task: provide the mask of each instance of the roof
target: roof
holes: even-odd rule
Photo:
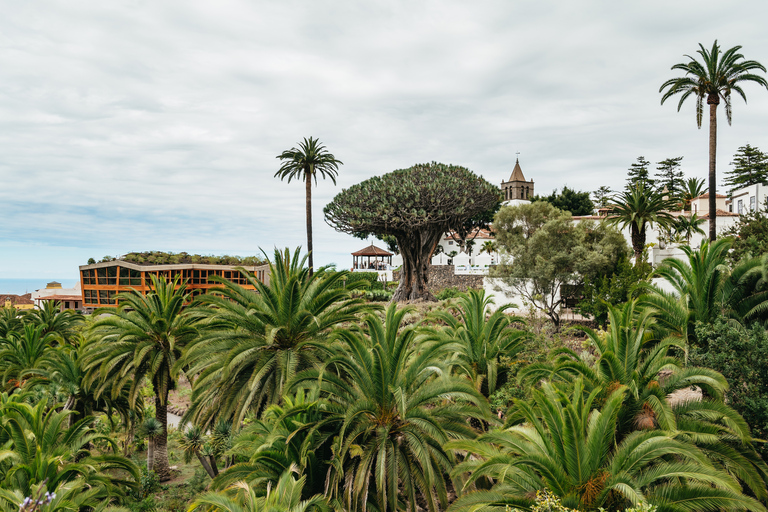
[[[516,163],[510,178],[509,181],[526,181],[519,164],[519,158],[518,160],[517,158]]]
[[[33,305],[34,303],[31,299],[31,295],[32,294],[28,293],[23,295],[5,294],[0,295],[0,308],[5,304],[6,300],[10,300],[12,305]]]
[[[352,253],[353,256],[391,256],[394,254],[387,251],[371,244],[371,245],[365,248],[358,251]]]
[[[708,199],[709,197],[709,193],[707,192],[693,199]],[[728,196],[721,194],[716,194],[715,197],[718,198],[727,198]]]
[[[233,265],[203,264],[198,263],[182,264],[166,264],[150,265],[138,264],[122,260],[113,260],[111,261],[79,266],[79,270],[93,269],[118,266],[144,272],[148,272],[172,270],[199,269],[216,270],[233,270],[239,268],[243,268],[247,270],[252,271],[268,268],[268,264],[257,266]]]
[[[477,229],[477,228],[470,233],[467,238],[468,240],[479,239],[485,239],[492,240],[495,238],[491,231],[487,229]],[[455,240],[457,239],[453,236],[456,233],[452,231],[447,233],[444,240]]]
[[[716,212],[716,217],[738,217],[739,215],[738,213],[730,212],[725,211],[721,209],[717,209]],[[699,217],[699,218],[703,219],[707,219],[709,218],[709,214],[707,211],[707,213]]]
[[[82,295],[50,295],[48,296],[39,297],[38,300],[44,300],[65,301],[82,301]]]

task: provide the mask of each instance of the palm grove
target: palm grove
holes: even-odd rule
[[[464,167],[431,163],[397,171],[344,190],[323,210],[327,222],[344,233],[394,237],[406,260],[396,300],[435,299],[429,287],[429,259],[446,230],[464,234],[493,220],[499,250],[517,259],[498,278],[511,286],[540,286],[529,299],[550,317],[551,325],[542,325],[539,315],[515,316],[481,290],[471,290],[441,302],[384,306],[366,299],[363,281],[342,270],[312,266],[311,181],[317,174],[334,179],[340,162],[312,137],[278,157],[284,163],[276,176],[303,179],[306,189],[308,253],[285,249],[270,255],[268,282],[241,271],[253,290],[221,279],[215,291],[193,298],[179,280],[153,279],[150,293],[121,293],[118,307],[85,318],[49,303],[38,312],[0,311],[0,509],[10,511],[174,510],[409,511],[678,511],[765,510],[768,499],[768,453],[762,441],[768,434],[768,241],[750,234],[767,219],[760,210],[737,226],[741,238],[704,241],[697,250],[682,244],[685,258],[665,261],[655,270],[644,264],[644,236],[648,223],[670,224],[663,211],[669,200],[640,181],[609,200],[610,222],[572,224],[570,214],[548,201],[499,209],[499,190]],[[594,317],[603,328],[564,329],[550,302],[540,299],[555,287],[580,280],[585,284],[581,309]],[[200,465],[193,494],[160,503],[153,494],[168,492],[158,483],[178,476],[169,463],[180,454],[187,464]],[[169,395],[186,380],[191,383],[190,403],[179,430],[168,426]],[[631,229],[632,251],[612,224]],[[673,178],[680,160],[660,161]],[[551,250],[563,238],[569,239],[568,251]],[[652,276],[668,283],[663,288],[652,283]],[[669,93],[684,91],[672,82]]]

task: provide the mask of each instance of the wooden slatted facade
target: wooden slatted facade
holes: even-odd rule
[[[142,265],[120,260],[79,266],[82,292],[83,307],[89,309],[101,307],[117,307],[118,303],[117,294],[135,289],[145,294],[151,289],[151,274],[171,280],[180,275],[181,282],[186,282],[188,291],[194,296],[204,293],[211,288],[219,286],[212,278],[217,276],[240,285],[247,289],[254,289],[235,266],[206,264],[188,264]],[[241,267],[256,277],[259,281],[267,283],[269,279],[269,265],[245,266]]]

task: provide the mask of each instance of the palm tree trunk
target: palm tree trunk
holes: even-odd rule
[[[148,440],[147,463],[147,468],[148,472],[152,472],[154,469],[154,440],[151,436]]]
[[[643,258],[643,251],[644,253],[646,235],[645,234],[645,227],[640,231],[635,224],[631,224],[630,229],[632,246],[635,258],[635,267],[638,267],[644,263]]]
[[[156,394],[156,398],[155,402],[156,412],[155,417],[162,425],[162,433],[156,437],[154,444],[154,465],[156,474],[161,482],[167,481],[171,479],[170,467],[169,466],[167,448],[167,404],[168,394],[166,390],[165,397],[161,397]]]
[[[311,196],[312,174],[310,170],[309,172],[305,173],[306,193],[306,218],[307,240],[308,259],[309,271],[310,277],[313,273],[313,250],[312,227]]]
[[[710,241],[714,242],[717,236],[716,225],[716,155],[717,133],[717,125],[716,110],[719,103],[719,96],[716,94],[710,94],[707,101],[710,110],[709,121],[710,132],[709,135],[709,237]]]
[[[199,451],[195,451],[195,455],[196,455],[199,461],[206,472],[212,479],[218,475],[212,469],[207,458],[203,455],[201,455]]]

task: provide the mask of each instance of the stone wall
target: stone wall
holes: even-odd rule
[[[455,275],[455,266],[451,265],[433,265],[429,267],[428,277],[429,289],[434,293],[447,288],[456,288],[463,292],[469,289],[479,289],[483,288],[483,280],[485,276],[481,275]],[[400,269],[394,272],[393,279],[397,282],[400,278]]]

